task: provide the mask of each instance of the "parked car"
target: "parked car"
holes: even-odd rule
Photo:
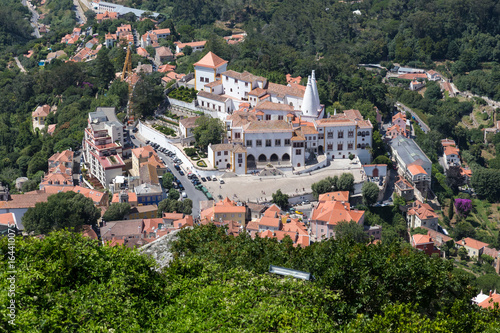
[[[171,169],[167,167],[166,170],[168,173],[172,173],[172,170]]]
[[[201,177],[201,179],[204,183],[205,182],[208,180],[204,177]]]
[[[146,140],[146,144],[149,144],[151,142],[148,140]]]
[[[205,178],[209,181],[211,181],[211,177],[209,176],[208,176]]]
[[[186,192],[183,191],[182,194],[182,198],[187,198],[187,196]]]
[[[185,174],[182,170],[179,170],[179,174],[182,176],[186,175]]]
[[[219,182],[221,184],[225,184],[224,180],[222,179],[220,179]]]
[[[217,179],[214,175],[214,177],[212,177],[212,181],[217,181]]]
[[[305,214],[303,212],[299,211],[295,211],[295,214],[301,215]]]
[[[135,136],[134,135],[130,135],[130,138],[135,139]]]

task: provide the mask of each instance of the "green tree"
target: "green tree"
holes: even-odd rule
[[[372,205],[377,201],[380,190],[376,184],[372,182],[365,182],[362,187],[362,191],[363,203],[368,206]]]
[[[354,190],[354,177],[352,173],[343,173],[339,178],[337,184],[337,190],[340,191],[348,191],[352,193]]]
[[[183,53],[188,56],[192,54],[193,50],[191,46],[188,45],[183,48]]]
[[[151,75],[146,75],[142,73],[140,78],[135,87],[132,95],[133,107],[133,112],[142,117],[153,116],[156,109],[163,100],[163,90],[159,81],[155,76]]]
[[[129,214],[131,207],[129,203],[123,202],[125,203],[115,203],[111,204],[102,217],[103,220],[108,222],[109,221],[117,221],[122,220]]]
[[[281,189],[279,189],[274,193],[272,195],[272,203],[276,204],[279,207],[283,210],[284,210],[288,207],[289,203],[288,198],[289,200],[289,196],[286,194],[282,193]]]
[[[437,82],[433,81],[428,81],[426,85],[426,90],[423,96],[427,99],[434,100],[438,100],[443,98],[440,86]]]
[[[338,239],[346,238],[350,238],[356,242],[364,242],[368,239],[368,235],[364,231],[363,226],[360,225],[353,221],[341,221],[334,227],[335,233],[335,238]]]
[[[109,49],[105,47],[102,47],[97,54],[96,60],[92,62],[93,66],[93,75],[97,78],[100,87],[107,88],[111,81],[115,79],[115,73],[114,68],[110,60],[109,55]]]
[[[28,165],[27,174],[29,178],[38,171],[42,170],[43,171],[47,171],[48,165],[48,160],[43,152],[37,152],[32,158],[29,162]]]
[[[173,184],[174,178],[173,174],[169,173],[165,173],[162,177],[162,184],[164,188],[168,191],[173,188]]]
[[[316,199],[318,198],[320,194],[329,193],[327,192],[337,191],[338,176],[334,176],[332,179],[332,177],[328,177],[322,180],[312,184],[311,187],[313,194]]]
[[[225,127],[221,120],[217,118],[211,118],[207,116],[202,116],[197,119],[195,123],[197,126],[194,130],[194,135],[197,146],[206,149],[209,144],[215,144],[220,143],[222,138],[225,133]]]
[[[168,199],[171,200],[175,201],[179,199],[180,197],[180,195],[178,191],[172,188],[171,188],[168,193]]]
[[[36,234],[46,234],[51,231],[67,228],[78,230],[83,225],[88,225],[95,226],[100,215],[100,210],[95,207],[92,199],[86,197],[81,194],[69,191],[71,192],[60,192],[49,197],[47,202],[41,202],[36,204],[34,208],[29,208],[22,219],[26,232],[33,232]]]
[[[193,212],[192,211],[193,203],[191,199],[190,199],[187,198],[182,201],[182,213],[189,215]]]
[[[458,250],[458,255],[460,256],[461,260],[466,260],[468,257],[468,253],[467,249],[464,248],[466,247],[460,247]]]

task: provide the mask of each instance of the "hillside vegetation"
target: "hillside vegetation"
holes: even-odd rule
[[[315,244],[306,249],[294,248],[291,242],[260,239],[252,240],[244,234],[236,238],[213,226],[205,226],[179,232],[179,239],[174,245],[176,259],[160,273],[154,269],[155,262],[133,250],[120,247],[104,247],[77,234],[66,232],[53,233],[43,239],[29,238],[16,240],[16,327],[7,323],[7,293],[0,294],[1,314],[0,327],[10,332],[48,331],[53,332],[108,332],[112,329],[117,332],[204,332],[209,331],[244,332],[278,331],[283,332],[321,332],[330,331],[363,332],[396,331],[493,332],[499,323],[498,312],[482,310],[470,304],[472,292],[464,275],[454,273],[449,263],[440,259],[433,259],[402,245],[366,245],[348,240],[338,241],[330,240]],[[266,273],[270,263],[310,271],[316,279],[310,282],[274,276]],[[7,238],[0,240],[2,289],[7,290]]]

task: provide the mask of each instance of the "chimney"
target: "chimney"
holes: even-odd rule
[[[489,297],[492,297],[492,290],[490,290],[489,293]]]

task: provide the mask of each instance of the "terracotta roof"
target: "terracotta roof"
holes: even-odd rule
[[[257,221],[251,221],[247,223],[246,229],[249,231],[258,231],[259,229],[259,222]]]
[[[92,228],[90,225],[83,225],[83,230],[82,234],[85,238],[86,237],[93,239],[98,239],[98,237],[96,233]]]
[[[252,122],[244,126],[244,132],[292,132],[293,130],[290,124],[282,120],[268,120],[262,121]]]
[[[257,115],[251,112],[237,111],[230,115],[226,118],[226,122],[230,121],[232,122],[231,126],[234,127],[240,127],[250,122],[257,121],[258,121],[256,116]]]
[[[15,225],[15,217],[14,213],[3,213],[5,214],[0,214],[0,225],[8,226],[9,225]]]
[[[409,190],[414,189],[413,187],[406,179],[402,178],[395,183],[395,185],[401,190]]]
[[[359,223],[364,214],[364,211],[351,210],[349,203],[343,203],[336,201],[328,201],[324,202],[320,202],[317,207],[313,210],[311,220],[317,220],[326,222],[329,225],[336,225],[342,221],[353,221]]]
[[[170,34],[171,32],[169,28],[164,28],[166,29],[162,29],[152,30],[153,33],[158,34]]]
[[[149,163],[144,165],[139,168],[139,176],[141,184],[147,183],[154,184],[158,184],[159,182],[158,175],[155,167]]]
[[[0,201],[0,209],[6,209],[27,208],[34,207],[36,203],[41,202],[47,202],[48,198],[51,194],[40,191],[35,191],[22,194],[16,194],[10,195],[10,199],[7,201]]]
[[[218,95],[201,90],[201,91],[198,92],[198,96],[218,101],[219,102],[225,102],[228,98],[221,95]]]
[[[52,135],[54,132],[56,128],[56,124],[50,124],[52,125],[48,125],[47,134]]]
[[[485,247],[489,246],[489,244],[470,238],[466,238],[459,241],[456,243],[459,245],[465,246],[479,250]]]
[[[137,204],[137,194],[134,192],[127,192],[128,196],[128,202],[132,204],[133,203]],[[111,203],[119,203],[119,201],[120,193],[114,193],[112,199]]]
[[[233,145],[231,144],[212,144],[211,147],[212,151],[232,151],[233,149]]]
[[[184,214],[182,213],[163,213],[163,219],[174,220],[174,221],[179,220],[184,218]]]
[[[426,174],[427,176],[427,173],[422,166],[421,166],[417,164],[413,164],[408,166],[408,170],[413,176],[421,174]]]
[[[203,86],[211,88],[214,87],[221,85],[222,85],[222,81],[220,80],[215,80],[217,81],[213,81],[206,84]]]
[[[199,116],[195,116],[197,117],[190,117],[181,119],[179,122],[183,127],[188,128],[194,128],[196,127],[195,123]]]
[[[441,145],[444,147],[449,146],[456,146],[455,141],[451,139],[442,139],[441,141]]]
[[[339,191],[335,192],[330,192],[322,194],[320,194],[318,198],[319,202],[326,201],[332,201],[349,202],[349,191]]]
[[[267,93],[274,94],[281,98],[287,95],[303,98],[304,94],[304,91],[300,89],[270,82],[269,81],[267,89]]]
[[[477,305],[481,307],[484,308],[494,308],[496,304],[497,306],[500,304],[500,294],[496,293],[492,293],[492,295],[487,298],[482,302]]]
[[[409,80],[420,79],[427,79],[427,75],[423,73],[411,73],[407,74],[402,74],[398,76],[398,79],[405,79]]]
[[[271,230],[267,230],[262,232],[259,234],[259,237],[264,238],[274,238],[274,235],[272,231]]]
[[[32,112],[32,117],[41,117],[39,116],[45,117],[49,115],[50,113],[51,107],[48,105],[44,105],[42,106],[38,106],[34,112]]]
[[[416,246],[421,244],[434,243],[432,238],[428,235],[416,234],[412,236],[412,245]]]
[[[94,204],[98,205],[102,205],[107,204],[106,200],[107,194],[94,190],[86,188],[79,186],[48,186],[39,191],[39,192],[44,194],[49,195],[55,194],[61,192],[67,192],[71,191],[82,194],[82,195],[93,200]],[[33,193],[36,191],[26,193],[26,194]],[[1,204],[0,207],[1,209]]]
[[[194,64],[195,68],[197,66],[211,68],[217,68],[227,63],[229,61],[224,60],[210,51],[210,52],[205,55],[201,60]]]
[[[355,126],[356,122],[351,120],[344,117],[338,117],[336,118],[328,118],[320,119],[316,121],[317,126],[322,127],[343,126]]]
[[[307,235],[299,235],[297,241],[294,245],[295,246],[300,246],[304,248],[310,245],[310,237]]]
[[[402,119],[402,120],[406,121],[406,114],[401,113],[403,112],[398,112],[397,114],[392,117],[392,122],[394,122],[398,119]]]
[[[415,215],[421,220],[429,219],[433,219],[438,217],[436,213],[434,211],[431,206],[418,200],[416,200],[413,204],[413,206],[409,209],[407,214],[410,215]]]
[[[65,150],[59,153],[60,152],[58,152],[54,154],[50,157],[48,161],[51,162],[58,162],[63,163],[72,162],[74,157],[74,152],[69,150]]]
[[[268,92],[265,89],[258,87],[252,90],[247,94],[252,95],[259,97],[260,97],[266,94]]]
[[[301,128],[302,134],[307,135],[311,135],[318,134],[318,131],[312,126],[302,126]]]
[[[277,103],[276,103],[269,101],[263,101],[256,105],[255,110],[271,110],[288,112],[292,112],[294,111],[294,107],[287,104]]]
[[[354,120],[363,120],[363,116],[361,114],[359,110],[351,109],[347,110],[346,110],[343,112],[345,116],[349,119]]]
[[[361,121],[357,121],[357,124],[359,128],[373,128],[373,126],[370,121],[371,120],[359,120]]]
[[[445,146],[444,149],[444,153],[446,156],[453,155],[459,155],[460,150],[458,148],[450,146]]]
[[[224,75],[241,81],[248,82],[260,81],[264,82],[268,80],[265,77],[257,76],[247,71],[241,73],[231,70],[227,70],[229,71],[222,72],[221,75]]]
[[[135,157],[143,159],[148,158],[153,155],[156,155],[156,153],[152,147],[148,145],[146,146],[133,149],[132,150],[132,154],[136,156]]]
[[[173,55],[172,51],[168,48],[164,46],[163,46],[156,49],[156,55],[160,57],[172,57]]]
[[[139,47],[137,49],[137,54],[144,57],[148,57],[149,55],[149,54],[145,48]]]

